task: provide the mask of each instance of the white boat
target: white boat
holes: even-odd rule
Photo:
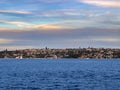
[[[18,56],[14,58],[18,59],[23,59],[23,57],[21,56]]]

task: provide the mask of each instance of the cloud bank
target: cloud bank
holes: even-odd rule
[[[79,0],[79,2],[81,2],[93,5],[105,7],[120,7],[120,1],[116,0]]]

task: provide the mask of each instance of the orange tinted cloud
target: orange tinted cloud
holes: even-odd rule
[[[54,30],[61,29],[65,29],[69,28],[62,25],[52,24],[34,24],[36,25],[31,25],[27,26],[27,28],[36,29],[41,29],[52,30],[50,29]]]
[[[109,7],[120,7],[120,1],[110,0],[78,0],[81,2],[94,5],[98,6]]]
[[[0,44],[4,44],[13,42],[13,40],[6,39],[0,38]]]

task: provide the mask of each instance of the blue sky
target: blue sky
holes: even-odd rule
[[[95,47],[116,48],[120,48],[120,1],[118,0],[0,0],[0,49],[12,49],[33,48],[43,48],[47,46],[47,47],[52,48],[76,48],[80,46],[81,47]]]

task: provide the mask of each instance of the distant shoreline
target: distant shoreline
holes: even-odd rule
[[[55,58],[53,59],[62,58],[70,58],[68,59],[72,58],[87,59],[106,59],[110,58],[108,59],[120,58],[120,49],[106,48],[93,48],[90,47],[86,48],[74,48],[58,49],[52,49],[48,48],[38,49],[30,49],[14,50],[8,51],[7,49],[2,51],[0,51],[0,58],[14,58],[18,59],[27,58]]]

